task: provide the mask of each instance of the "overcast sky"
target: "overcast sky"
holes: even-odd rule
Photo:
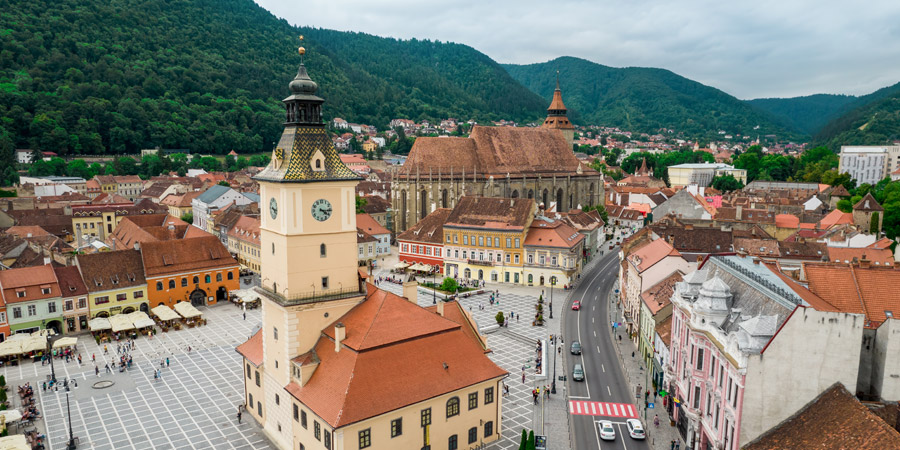
[[[408,0],[256,0],[261,6],[294,24],[368,33],[404,39],[415,38],[457,42],[474,47],[499,62],[524,64],[548,61],[559,56],[575,56],[613,67],[641,66],[665,68],[692,79],[723,90],[739,98],[788,97],[818,93],[865,94],[900,81],[900,0],[837,1],[833,0],[540,0],[460,0],[439,2]]]

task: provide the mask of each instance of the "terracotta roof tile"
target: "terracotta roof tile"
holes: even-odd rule
[[[533,199],[517,198],[513,199],[505,198],[477,197],[466,196],[461,198],[447,219],[445,226],[477,228],[490,228],[499,229],[522,230],[527,226],[534,207]]]
[[[98,292],[127,287],[133,287],[146,284],[144,268],[140,251],[130,249],[83,255],[77,256],[77,263],[87,288],[89,292]]]
[[[843,312],[865,314],[868,320],[867,327],[876,329],[886,318],[886,312],[889,311],[894,314],[900,311],[900,290],[896,289],[900,282],[900,270],[892,267],[882,267],[871,266],[867,268],[847,264],[805,263],[803,269],[811,291]]]
[[[237,346],[235,350],[255,366],[258,367],[262,364],[264,355],[263,350],[263,341],[262,330],[260,329],[249,339],[245,342]]]
[[[88,292],[78,267],[74,266],[68,266],[64,267],[55,267],[54,270],[56,274],[61,292],[63,297],[86,295]]]
[[[368,214],[357,214],[356,216],[357,228],[363,230],[367,233],[374,236],[379,235],[390,234],[390,231],[378,223],[373,217]]]
[[[155,276],[179,273],[190,271],[217,269],[231,267],[235,267],[239,264],[233,259],[228,251],[217,237],[210,235],[202,237],[176,240],[149,242],[142,244],[140,251],[147,276]]]
[[[560,220],[555,220],[535,219],[531,224],[524,242],[525,247],[550,247],[572,249],[578,246],[578,244],[584,241],[584,236],[564,222]]]
[[[438,208],[419,221],[411,228],[396,236],[398,241],[418,242],[422,243],[439,244],[443,243],[443,226],[453,210],[446,208]]]
[[[878,450],[900,448],[900,433],[862,404],[839,383],[835,383],[790,417],[744,446],[742,450],[776,450],[792,448],[799,449],[836,449]]]
[[[641,293],[641,298],[653,315],[655,315],[663,308],[671,303],[671,297],[674,292],[675,284],[683,280],[683,273],[678,270]]]
[[[663,239],[657,239],[635,250],[628,258],[629,262],[634,265],[638,272],[643,272],[668,256],[681,256],[674,247]]]
[[[829,261],[841,263],[848,263],[860,261],[864,259],[871,261],[871,264],[882,266],[892,266],[894,263],[894,255],[889,248],[882,249],[870,248],[856,248],[834,247],[827,247]]]
[[[56,275],[51,264],[31,267],[18,268],[0,271],[0,285],[5,303],[10,303],[30,301],[61,296]],[[25,297],[18,297],[16,292],[25,292]],[[49,294],[43,293],[43,288],[50,288]]]
[[[656,325],[656,333],[659,334],[660,338],[667,347],[671,348],[671,337],[672,319],[671,315]]]

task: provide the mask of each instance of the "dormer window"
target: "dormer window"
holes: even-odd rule
[[[325,158],[322,152],[317,150],[313,155],[310,161],[311,169],[315,172],[321,172],[325,170]]]

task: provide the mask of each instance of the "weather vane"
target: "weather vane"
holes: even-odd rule
[[[303,57],[306,53],[306,49],[301,45],[298,49],[298,52],[301,57],[301,64],[303,64]],[[302,44],[304,38],[303,34],[298,37]]]

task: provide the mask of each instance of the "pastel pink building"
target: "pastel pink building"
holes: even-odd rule
[[[855,389],[859,367],[864,317],[839,311],[805,288],[779,272],[776,268],[747,257],[730,255],[709,257],[701,266],[678,283],[672,296],[673,310],[670,355],[665,368],[664,388],[680,402],[676,405],[669,396],[665,403],[687,445],[694,449],[737,450],[793,414],[835,382],[842,382],[851,392]]]

